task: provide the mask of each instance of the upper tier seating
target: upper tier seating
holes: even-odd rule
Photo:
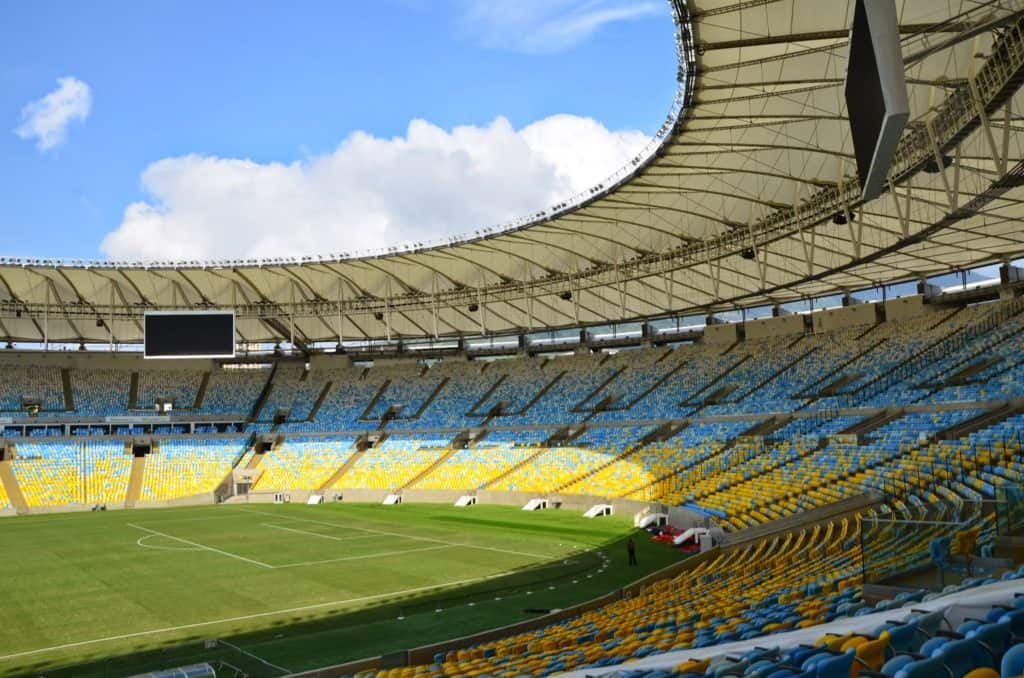
[[[194,405],[203,377],[203,372],[199,370],[185,369],[173,370],[142,370],[138,372],[138,390],[136,398],[136,409],[154,410],[158,399],[171,401],[174,405],[174,410],[191,409]]]
[[[64,410],[65,406],[60,369],[55,367],[21,366],[5,365],[0,367],[0,412],[21,412],[23,399],[37,402],[43,411],[57,411]]]
[[[258,419],[269,423],[279,409],[291,412],[282,432],[325,432],[370,430],[380,425],[382,415],[395,405],[403,406],[391,427],[406,429],[478,427],[499,403],[504,408],[491,424],[507,426],[647,421],[688,416],[755,415],[800,410],[831,411],[838,407],[867,407],[1024,397],[1024,317],[1015,301],[933,311],[913,319],[823,333],[748,340],[731,346],[699,343],[667,348],[624,349],[615,353],[505,359],[490,361],[444,360],[428,369],[414,359],[370,367],[305,369],[300,363],[282,362],[274,374],[272,386]],[[243,418],[251,413],[272,372],[268,369],[216,369],[212,371],[198,412],[189,412],[199,395],[203,374],[200,370],[140,369],[134,408],[149,411],[160,397],[173,400],[178,413]],[[69,371],[76,418],[127,415],[132,370],[73,368]],[[40,401],[44,412],[61,412],[65,406],[60,368],[16,365],[0,368],[0,411],[19,411],[23,397]],[[332,385],[314,421],[308,421],[315,403],[329,381]],[[974,365],[980,369],[956,383],[947,380]],[[921,365],[911,362],[924,351],[932,351]],[[835,384],[836,394],[819,397],[823,389]],[[900,367],[913,363],[912,374]]]
[[[211,372],[200,411],[201,414],[248,416],[253,408],[270,375],[270,371],[266,369],[227,369],[221,368]]]
[[[280,365],[274,376],[270,393],[258,416],[261,421],[272,421],[279,410],[288,412],[288,421],[304,422],[309,416],[325,385],[335,379],[337,375],[333,372],[320,370],[307,370],[304,365],[294,364]]]
[[[448,378],[449,382],[416,420],[402,422],[403,427],[412,429],[453,426],[476,425],[480,423],[481,418],[470,419],[465,416],[487,392],[500,376],[497,372],[488,369],[485,374],[481,371],[486,367],[494,367],[486,363],[455,360],[442,362],[432,367],[429,374],[438,379]]]
[[[699,402],[704,403],[717,394],[721,394],[721,404],[707,404],[701,409],[701,413],[707,415],[738,414],[769,411],[778,406],[777,401],[784,395],[792,392],[789,380],[792,365],[798,365],[806,355],[816,350],[815,342],[802,336],[796,338],[789,336],[747,341],[728,355],[741,359],[736,367],[694,398]],[[771,360],[765,360],[764,356],[771,356]],[[790,410],[794,406],[787,401]]]
[[[842,366],[848,363],[878,340],[873,337],[858,339],[868,328],[862,327],[853,327],[825,334],[806,336],[795,346],[809,351],[804,357],[749,396],[744,404],[744,411],[785,412],[801,409],[808,401],[808,397],[816,394],[834,380],[837,370],[845,371]],[[754,354],[752,359],[760,362],[764,358]]]
[[[504,413],[517,413],[529,403],[548,384],[557,376],[557,372],[547,370],[546,360],[540,358],[526,358],[522,359],[496,361],[488,371],[492,374],[497,372],[506,376],[503,381],[483,400],[476,407],[476,414],[485,415],[498,405],[504,403]]]
[[[445,377],[437,374],[431,369],[421,374],[412,375],[402,374],[391,378],[388,384],[375,404],[365,415],[367,419],[378,422],[394,407],[397,411],[397,419],[404,425],[407,419],[414,418],[426,404],[428,400],[441,385]]]
[[[131,370],[72,370],[72,389],[76,414],[80,416],[89,416],[100,417],[126,415],[128,408],[128,400],[131,378]]]
[[[320,408],[315,423],[287,425],[284,429],[299,431],[340,430],[351,431],[375,429],[380,423],[361,417],[390,376],[387,370],[371,368],[364,369],[356,368],[342,371]],[[407,374],[414,374],[418,368],[414,365],[404,367]],[[321,422],[326,423],[326,427],[319,426]]]
[[[538,393],[557,377],[557,382],[550,388],[524,413],[499,418],[501,425],[517,425],[530,424],[540,421],[548,423],[575,424],[583,420],[589,413],[586,409],[578,408],[578,404],[616,373],[618,367],[601,364],[607,356],[597,354],[562,356],[550,359],[544,364],[543,377],[536,387]]]
[[[673,350],[657,349],[623,352],[614,357],[622,356],[622,364],[626,368],[609,387],[596,394],[589,403],[592,407],[605,398],[613,398],[613,408],[595,415],[594,420],[603,422],[635,419],[680,417],[689,414],[694,408],[681,405],[698,394],[712,381],[736,365],[742,358],[736,355],[722,353],[729,347],[701,344],[684,346]]]

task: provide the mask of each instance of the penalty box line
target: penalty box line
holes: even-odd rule
[[[176,541],[210,552],[218,554],[255,565],[267,569],[274,569],[275,566],[209,546],[203,544],[178,537],[132,523],[127,523],[129,527],[149,533],[155,536],[159,536]]]
[[[360,527],[353,525],[343,525],[338,523],[286,516],[248,509],[237,508],[233,510],[271,517],[278,519],[324,525],[336,528],[352,529],[374,534],[435,543],[507,554],[530,557],[540,560],[550,559],[557,556],[524,552],[445,540]]]
[[[269,523],[261,523],[262,526],[279,530],[326,539],[342,542],[347,541],[378,538],[378,535],[368,534],[363,534],[354,536],[342,537],[307,531]]]
[[[266,569],[281,569],[374,558],[396,556],[406,554],[450,548],[454,546],[447,544],[422,548],[400,550],[328,559],[278,565],[272,565],[236,554],[172,535],[129,523],[130,527],[149,533],[149,536],[158,536],[182,543],[196,548],[253,564]],[[342,541],[346,539],[278,526],[267,524],[263,526],[276,528],[307,535]],[[364,535],[360,537],[351,537],[347,539],[364,538],[371,538],[376,535]]]
[[[385,552],[376,552],[365,554],[287,564],[274,566],[275,569],[290,568],[358,560],[381,558],[406,554],[444,549],[454,547],[447,545],[438,545],[419,548],[407,549]],[[379,538],[380,535],[368,534],[346,537],[340,537],[267,523],[263,523],[262,526],[313,537],[341,542],[363,539],[370,539]]]

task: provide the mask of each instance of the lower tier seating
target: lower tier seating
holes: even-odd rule
[[[861,632],[826,633],[807,644],[753,649],[731,656],[687,660],[667,670],[653,671],[625,671],[615,674],[624,678],[698,678],[706,676],[742,675],[747,676],[847,678],[870,675],[898,678],[1001,678],[1024,676],[1024,643],[1020,635],[1024,628],[1024,597],[1005,596],[1000,603],[987,606],[979,617],[965,619],[963,613],[954,606],[923,610],[898,610],[893,619]],[[1007,579],[1015,579],[1024,575],[1015,572]]]
[[[362,488],[392,490],[400,488],[438,461],[448,449],[449,438],[431,438],[427,436],[391,436],[377,447],[366,450],[347,473],[339,479],[335,485],[337,489]]]
[[[703,648],[826,623],[835,619],[890,608],[893,601],[882,602],[877,609],[866,605],[862,597],[861,531],[868,525],[858,517],[762,540],[714,555],[672,579],[658,581],[634,595],[549,626],[466,649],[439,654],[432,665],[411,667],[385,675],[481,675],[500,676],[547,675],[582,667],[599,667],[676,650]],[[880,532],[881,547],[895,553],[887,566],[904,569],[922,549],[927,552],[920,540],[907,540],[892,532]],[[915,599],[923,599],[924,590]]]
[[[262,472],[253,488],[256,491],[273,491],[297,489],[320,490],[354,452],[354,438],[328,437],[294,437],[286,440],[280,445],[264,455],[259,467]],[[248,464],[248,458],[243,458],[243,463]]]
[[[13,463],[14,472],[28,507],[104,504],[125,501],[132,459],[123,441],[89,441],[85,442],[67,442],[23,443],[18,446],[18,454]]]
[[[549,493],[570,482],[581,474],[598,467],[615,458],[615,453],[610,450],[595,450],[587,448],[556,447],[543,450],[536,458],[497,481],[490,489],[501,491],[536,493]]]
[[[416,489],[472,490],[481,488],[506,471],[525,461],[538,452],[538,448],[515,446],[511,444],[493,444],[489,445],[485,442],[478,446],[463,449],[458,451],[431,473],[415,484]]]
[[[247,438],[239,437],[179,439],[165,440],[147,457],[140,501],[166,501],[213,492],[224,479],[242,454]]]

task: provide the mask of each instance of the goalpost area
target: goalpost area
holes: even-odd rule
[[[380,505],[329,503],[316,506],[257,504],[28,516],[0,521],[0,540],[5,558],[0,590],[0,674],[61,676],[124,675],[205,661],[218,662],[256,676],[284,675],[371,656],[386,655],[533,618],[613,592],[646,574],[681,560],[682,554],[647,539],[638,539],[640,567],[627,568],[625,541],[634,530],[631,518],[616,516],[588,519],[573,511],[524,512],[514,507],[479,505],[468,508],[422,504]]]

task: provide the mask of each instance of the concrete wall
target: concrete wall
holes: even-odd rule
[[[877,323],[877,312],[875,304],[866,303],[852,306],[819,311],[811,314],[813,331],[817,333],[828,332],[850,327],[871,325]]]
[[[402,492],[403,502],[416,503],[426,503],[453,504],[462,496],[473,493],[472,491],[454,490],[424,489],[407,489]]]
[[[135,507],[147,509],[208,505],[216,504],[214,493],[204,493],[197,495],[172,500],[149,502],[138,502]],[[70,505],[58,506],[30,507],[28,513],[34,515],[57,513],[86,512],[92,509],[93,504],[68,504]],[[121,510],[126,508],[124,501],[106,503],[107,510]]]
[[[705,328],[704,335],[704,342],[710,344],[730,344],[735,343],[738,339],[738,324],[730,323],[729,324],[709,325]]]
[[[613,506],[613,513],[616,515],[625,515],[631,517],[640,512],[649,508],[656,509],[660,509],[660,505],[647,502],[625,499],[615,499],[610,502]]]
[[[924,304],[924,299],[923,295],[914,295],[886,301],[885,304],[886,321],[894,321],[907,320],[934,312],[932,308]]]
[[[88,512],[92,510],[93,504],[87,505],[79,504],[75,503],[66,505],[56,506],[29,507],[25,515],[59,514],[63,513],[84,512]],[[107,510],[119,510],[124,508],[124,501],[107,504]]]
[[[316,494],[323,495],[327,502],[336,501],[335,496],[342,493],[337,490],[325,490],[325,491],[302,489],[281,490],[281,492],[288,496],[290,503],[306,503],[311,495]],[[277,491],[256,491],[242,495],[238,495],[227,499],[225,503],[274,503]]]
[[[204,505],[211,505],[216,503],[216,499],[214,493],[203,493],[203,494],[182,498],[164,501],[146,502],[138,502],[134,508],[163,508]]]
[[[479,503],[484,504],[509,505],[522,506],[532,499],[544,496],[535,493],[515,492],[508,492],[488,491],[484,490],[476,492]]]
[[[669,524],[680,529],[686,529],[692,527],[704,527],[711,528],[716,527],[714,523],[708,517],[681,507],[668,507],[667,512],[669,516]]]
[[[340,493],[342,501],[350,503],[382,503],[385,498],[388,494],[392,494],[392,490],[386,490],[364,489],[358,488],[354,489],[346,488],[347,489],[335,490]]]
[[[212,370],[216,365],[212,360],[193,359],[145,361],[141,353],[109,353],[98,351],[79,352],[75,351],[52,351],[48,352],[24,351],[1,351],[0,356],[0,365],[12,365],[25,366],[38,365],[61,368],[149,370]]]
[[[351,359],[346,355],[328,354],[315,354],[310,357],[310,366],[312,370],[338,370],[352,367]]]
[[[747,339],[754,339],[792,335],[799,335],[804,333],[804,315],[790,315],[777,317],[751,320],[745,323],[745,335]]]

